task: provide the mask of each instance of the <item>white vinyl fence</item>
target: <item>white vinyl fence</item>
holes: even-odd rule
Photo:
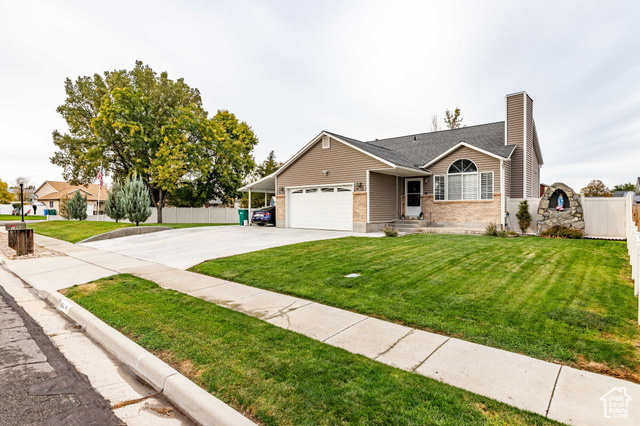
[[[195,223],[239,223],[239,213],[237,208],[186,208],[166,207],[162,209],[163,223],[186,223],[190,224]],[[91,215],[86,219],[92,221],[115,221],[105,215]],[[152,216],[144,223],[157,223],[157,209],[152,208]],[[123,222],[127,222],[125,219]]]
[[[511,230],[518,232],[520,232],[518,221],[516,215],[519,210],[519,204],[526,199],[509,198],[507,204],[507,222]],[[537,217],[540,198],[529,198],[525,200],[528,202],[529,212],[532,218],[532,221],[526,233],[537,234]]]
[[[585,232],[587,236],[592,237],[617,238],[622,239],[626,238],[626,211],[632,211],[627,197],[581,197],[581,202],[583,209],[585,224]],[[519,203],[525,199],[514,199],[508,199],[507,206],[507,211],[508,215],[507,222],[511,229],[520,232],[516,215],[519,209]],[[529,210],[532,217],[532,221],[527,233],[537,233],[537,217],[540,198],[528,198]]]
[[[627,197],[582,197],[582,203],[585,221],[585,231],[588,236],[595,237],[626,238],[626,231],[625,233],[627,211],[630,215],[632,199],[629,201]]]
[[[634,202],[633,194],[629,193],[624,198],[627,202],[628,208],[625,212],[627,245],[630,258],[630,262],[632,270],[632,279],[634,282],[634,295],[638,298],[640,289],[640,234],[637,224],[633,221],[632,212],[632,206]],[[639,309],[638,322],[640,325],[640,297],[639,300]]]

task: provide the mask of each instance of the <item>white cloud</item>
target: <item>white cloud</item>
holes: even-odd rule
[[[60,170],[47,160],[55,152],[50,131],[66,127],[54,109],[64,101],[63,80],[117,68],[131,68],[137,58],[201,90],[206,110],[228,109],[253,126],[261,141],[255,153],[259,161],[272,149],[281,161],[292,155],[323,128],[363,140],[429,131],[431,113],[442,117],[445,109],[460,106],[466,125],[504,120],[504,94],[526,89],[535,101],[534,114],[545,159],[542,181],[563,181],[578,189],[595,177],[610,185],[633,180],[639,175],[640,145],[638,141],[640,42],[636,29],[640,8],[635,2],[449,2],[369,1],[349,2],[241,1],[237,2],[165,1],[114,1],[99,3],[80,1],[0,2],[0,135],[1,141],[0,178],[8,181],[23,173],[38,183],[46,179],[61,179]]]

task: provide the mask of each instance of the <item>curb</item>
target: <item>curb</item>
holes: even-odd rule
[[[117,238],[134,235],[139,235],[163,231],[171,230],[174,228],[162,226],[137,226],[135,227],[131,227],[123,228],[115,230],[100,234],[90,237],[78,242],[77,244],[104,240]]]
[[[254,425],[256,424],[226,404],[197,385],[164,362],[119,332],[76,303],[57,292],[46,292],[46,300],[53,304],[57,311],[83,327],[86,333],[128,366],[138,375],[166,397],[195,421],[203,425]]]

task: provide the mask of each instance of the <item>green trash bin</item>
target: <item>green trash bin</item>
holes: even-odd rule
[[[244,222],[249,220],[248,215],[248,209],[240,209],[238,210],[239,214],[239,223],[240,225],[244,225]]]
[[[56,213],[57,213],[55,209],[48,209],[48,214],[51,215],[56,215]]]

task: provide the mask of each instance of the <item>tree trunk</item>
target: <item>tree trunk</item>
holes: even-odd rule
[[[157,208],[157,223],[163,223],[162,214],[162,210],[164,203],[164,195],[162,189],[159,189]]]
[[[157,223],[162,223],[162,209],[164,202],[163,193],[161,189],[158,189],[158,194],[156,197],[156,192],[154,188],[149,187],[149,191],[153,205],[157,208]]]

